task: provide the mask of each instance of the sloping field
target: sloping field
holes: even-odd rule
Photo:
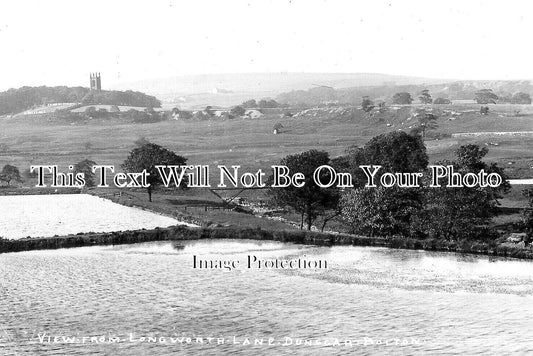
[[[43,114],[52,113],[58,110],[66,110],[75,106],[79,104],[76,103],[59,103],[55,104],[45,105],[42,106],[27,110],[16,115],[14,116],[32,115]]]
[[[140,137],[170,149],[188,158],[189,164],[226,165],[239,164],[245,170],[267,169],[288,154],[298,153],[311,149],[326,150],[333,157],[343,154],[350,145],[363,145],[374,136],[382,133],[400,130],[409,131],[409,126],[416,124],[416,119],[407,120],[409,113],[389,111],[383,119],[369,115],[353,107],[316,109],[298,117],[285,117],[281,114],[268,114],[259,119],[207,120],[203,121],[187,120],[173,120],[147,124],[137,124],[116,120],[97,120],[86,123],[71,123],[47,121],[43,118],[29,116],[26,120],[14,119],[3,119],[1,136],[0,165],[14,164],[24,171],[32,164],[55,164],[65,168],[86,158],[101,164],[115,165],[117,170]],[[494,131],[509,132],[532,131],[533,116],[499,117],[499,113],[495,112],[485,116],[475,113],[462,114],[454,120],[442,115],[437,121],[439,127],[429,133],[445,135],[437,140],[431,139],[426,140],[431,162],[452,158],[454,150],[461,145],[471,143],[487,146],[490,150],[487,158],[505,166],[512,178],[531,178],[533,162],[533,137],[449,137],[455,133]],[[280,123],[284,126],[280,134],[273,135],[273,125]]]
[[[499,137],[501,136],[518,137],[524,136],[529,137],[533,137],[533,131],[515,131],[513,132],[478,132],[460,133],[456,133],[452,134],[452,137]]]
[[[102,109],[108,110],[106,111],[111,111],[111,108],[115,105],[87,105],[71,110],[71,112],[80,113],[85,112],[89,107],[93,107],[97,110]],[[131,106],[117,106],[115,107],[118,107],[119,111],[124,112],[131,110],[143,111],[147,108],[145,107]],[[165,111],[161,108],[154,108],[155,111]]]

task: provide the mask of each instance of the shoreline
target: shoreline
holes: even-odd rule
[[[6,253],[50,249],[70,248],[103,245],[118,245],[157,241],[179,241],[213,239],[266,240],[320,246],[365,246],[415,250],[447,252],[462,254],[483,255],[487,256],[533,260],[533,250],[508,246],[493,246],[480,242],[457,242],[431,239],[423,240],[417,240],[409,238],[393,238],[371,237],[343,234],[336,234],[304,231],[298,230],[272,231],[260,229],[229,227],[189,227],[181,225],[164,228],[147,229],[102,233],[81,233],[74,235],[40,238],[26,238],[14,240],[0,239],[0,254]]]
[[[201,220],[188,215],[183,214],[177,211],[171,212],[166,209],[157,209],[154,207],[147,207],[142,205],[134,204],[126,204],[125,202],[120,200],[120,196],[108,194],[104,194],[98,191],[91,191],[82,192],[79,194],[86,194],[108,200],[116,204],[119,204],[124,206],[138,209],[178,220],[183,223],[188,224],[193,224],[199,227],[205,226],[205,222]]]
[[[434,239],[417,240],[412,238],[394,237],[390,238],[361,236],[335,232],[321,232],[302,230],[291,230],[288,225],[286,230],[279,230],[241,226],[225,226],[210,224],[199,218],[184,214],[178,211],[171,211],[167,208],[142,205],[121,201],[120,196],[105,194],[99,191],[61,190],[53,192],[49,189],[44,189],[34,195],[51,194],[87,194],[111,201],[117,204],[147,211],[179,220],[180,222],[198,225],[198,227],[192,227],[185,225],[178,225],[162,228],[129,230],[109,232],[91,232],[49,237],[27,237],[19,239],[10,239],[0,238],[0,254],[6,253],[48,249],[70,248],[103,245],[112,245],[129,244],[156,241],[177,241],[211,239],[236,239],[265,240],[322,246],[363,246],[384,247],[394,249],[402,249],[445,252],[533,260],[533,249],[478,241],[450,241]],[[27,195],[30,191],[23,191],[21,195]]]

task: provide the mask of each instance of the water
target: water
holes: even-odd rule
[[[0,295],[0,354],[27,355],[147,355],[198,354],[303,355],[344,354],[456,354],[525,354],[533,352],[533,262],[497,259],[441,253],[357,247],[316,247],[281,243],[240,240],[208,240],[177,243],[163,242],[14,253],[0,255],[1,290]],[[328,261],[328,270],[302,270],[247,269],[245,264],[232,271],[192,269],[193,254],[202,259],[237,260],[245,261],[248,255],[266,258],[298,258]],[[48,343],[45,335],[74,337],[73,343]],[[142,337],[164,338],[154,342],[140,341]],[[246,345],[246,338],[253,343],[263,339],[263,345]],[[89,337],[105,337],[102,343],[97,343]],[[378,345],[379,340],[400,344]],[[295,345],[304,339],[313,345]],[[195,337],[202,338],[203,344],[195,342]],[[217,344],[216,337],[224,340],[223,344]],[[118,338],[119,342],[109,342],[109,338]]]
[[[509,183],[512,185],[533,185],[533,178],[528,178],[530,179],[513,179],[509,180]]]
[[[55,235],[61,235],[74,234],[82,232],[106,232],[147,228],[164,227],[180,224],[177,220],[132,207],[127,207],[99,197],[83,194],[64,194],[62,195],[34,195],[0,196],[0,237],[15,239],[26,237],[51,237]]]

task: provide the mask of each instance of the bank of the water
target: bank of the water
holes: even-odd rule
[[[128,244],[155,241],[177,241],[211,239],[233,239],[266,240],[323,246],[343,245],[384,247],[400,249],[407,249],[461,253],[528,259],[533,259],[533,249],[501,245],[497,246],[482,242],[472,241],[457,242],[433,239],[419,240],[407,238],[391,238],[371,237],[352,235],[289,230],[285,231],[271,231],[260,229],[232,228],[198,228],[179,225],[166,228],[147,229],[106,233],[91,233],[71,235],[59,237],[37,238],[28,238],[16,240],[0,239],[0,253],[14,252],[45,249],[54,249],[101,245],[111,245]]]
[[[220,235],[222,231],[230,231],[234,233],[222,233],[222,238],[237,238],[281,241],[330,246],[337,245],[372,246],[402,249],[437,251],[506,257],[525,259],[533,259],[533,249],[529,249],[518,246],[500,245],[490,242],[468,241],[450,241],[438,239],[431,239],[421,240],[401,237],[391,238],[356,236],[347,234],[310,232],[299,230],[278,230],[254,228],[253,229],[235,226],[220,228],[207,223],[201,219],[192,217],[176,211],[165,206],[161,207],[126,204],[116,196],[106,196],[105,198],[111,200],[116,203],[148,210],[201,226],[206,230],[217,230],[216,235]],[[99,194],[91,193],[99,196]],[[269,236],[265,238],[265,234]]]
[[[29,187],[7,186],[2,186],[0,189],[0,196],[30,195],[50,195],[73,194],[81,194],[82,190],[78,188],[55,188],[45,187],[41,188],[35,187]]]
[[[199,228],[179,225],[166,228],[162,228],[109,232],[95,233],[80,233],[72,235],[36,238],[24,238],[16,240],[0,238],[0,253],[47,249],[54,249],[101,245],[115,245],[168,240],[172,241],[206,239],[236,239],[267,240],[324,246],[343,245],[384,247],[402,249],[437,251],[529,259],[533,259],[533,249],[519,246],[499,245],[494,242],[466,241],[451,241],[435,239],[420,240],[400,237],[391,238],[359,236],[353,235],[313,232],[298,230],[277,230],[266,228],[253,228],[236,226],[222,227],[209,224],[195,217],[189,216],[165,206],[161,207],[146,206],[122,201],[116,195],[109,195],[103,196],[94,192],[87,193],[101,197],[119,204],[149,211],[176,219],[185,223],[190,223],[203,227]],[[49,189],[39,194],[74,193],[71,191],[51,192]]]
[[[110,194],[103,191],[95,190],[91,190],[86,192],[88,194],[112,201],[114,203],[126,206],[148,211],[165,216],[176,219],[182,222],[196,225],[201,226],[207,226],[206,222],[196,217],[190,215],[184,214],[171,207],[159,207],[155,205],[151,204],[149,207],[140,203],[138,200],[137,202],[121,200],[121,194],[116,194],[114,193]]]

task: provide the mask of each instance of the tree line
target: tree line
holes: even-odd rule
[[[288,104],[294,107],[305,107],[328,103],[352,105],[359,102],[361,97],[368,97],[381,98],[389,103],[410,104],[417,99],[422,103],[429,103],[424,92],[430,92],[437,93],[432,100],[432,104],[449,104],[454,100],[477,100],[484,95],[483,91],[491,91],[494,95],[493,99],[496,103],[531,104],[531,99],[530,95],[533,91],[533,86],[530,81],[502,81],[489,83],[475,82],[456,82],[428,85],[388,85],[365,87],[343,88],[336,89],[328,87],[319,87],[306,90],[297,90],[280,94],[276,99],[279,103]],[[489,89],[480,89],[484,87]]]
[[[517,92],[513,94],[509,93],[502,93],[498,96],[492,89],[482,89],[475,92],[472,98],[474,100],[479,104],[496,104],[500,103],[528,105],[532,103],[532,100],[529,94],[524,92]],[[424,89],[418,93],[419,102],[423,104],[451,104],[451,100],[446,98],[438,97],[434,101],[428,89]],[[392,104],[405,105],[411,104],[415,101],[409,92],[398,92],[391,97]]]
[[[301,215],[301,227],[311,228],[319,216],[324,222],[334,216],[352,233],[374,236],[397,236],[423,238],[435,238],[451,240],[487,238],[493,235],[487,225],[495,214],[498,201],[510,188],[507,182],[496,188],[464,188],[427,188],[428,184],[423,184],[426,188],[409,188],[389,187],[365,188],[366,178],[358,166],[363,165],[382,165],[382,171],[394,173],[411,172],[425,172],[424,177],[428,177],[428,156],[421,136],[402,132],[392,132],[375,137],[362,147],[350,147],[344,156],[331,159],[326,151],[311,150],[300,154],[287,156],[279,163],[310,177],[318,165],[328,164],[338,171],[350,172],[354,178],[354,188],[343,189],[333,188],[319,188],[311,178],[306,183],[306,190],[292,187],[271,189],[269,193],[275,205],[288,207]],[[489,150],[475,145],[465,145],[456,150],[454,160],[440,162],[436,164],[453,165],[455,170],[464,174],[471,172],[477,174],[482,168],[487,172],[495,172],[506,178],[502,169],[495,164],[486,164],[483,159]]]
[[[0,115],[18,113],[35,107],[52,103],[80,103],[84,105],[95,105],[99,104],[112,105],[139,106],[142,107],[160,107],[161,103],[157,98],[140,92],[132,91],[92,91],[88,88],[82,87],[68,87],[64,86],[52,87],[40,86],[42,87],[22,87],[18,89],[11,89],[0,93]]]
[[[494,163],[487,164],[484,159],[488,152],[487,148],[472,144],[461,146],[455,151],[455,158],[435,163],[443,165],[453,165],[455,172],[477,174],[482,169],[488,173],[496,173],[502,176],[504,183],[498,187],[467,187],[453,188],[449,187],[429,188],[429,182],[424,182],[421,188],[409,188],[389,187],[365,188],[366,178],[359,165],[382,165],[380,172],[402,173],[409,172],[422,172],[424,179],[429,179],[427,154],[423,139],[419,134],[396,131],[377,136],[361,147],[353,146],[348,148],[344,155],[331,159],[328,152],[314,149],[284,157],[278,164],[289,167],[291,172],[302,172],[305,178],[305,185],[301,187],[272,188],[268,190],[269,204],[297,213],[300,217],[300,228],[309,230],[318,222],[322,223],[319,228],[323,230],[328,222],[335,219],[351,233],[373,236],[395,237],[430,238],[451,240],[472,239],[495,239],[495,232],[489,228],[490,219],[497,213],[498,200],[510,189],[504,170]],[[151,200],[152,189],[162,183],[154,166],[161,164],[182,165],[188,162],[186,158],[153,143],[146,142],[130,152],[122,167],[126,172],[136,172],[146,169],[151,175],[151,186],[147,191]],[[352,173],[354,188],[322,188],[316,185],[313,175],[316,168],[328,164],[338,172]],[[530,207],[524,210],[522,222],[529,235],[533,234],[533,190],[528,193]],[[323,170],[321,181],[329,181],[329,171]]]

